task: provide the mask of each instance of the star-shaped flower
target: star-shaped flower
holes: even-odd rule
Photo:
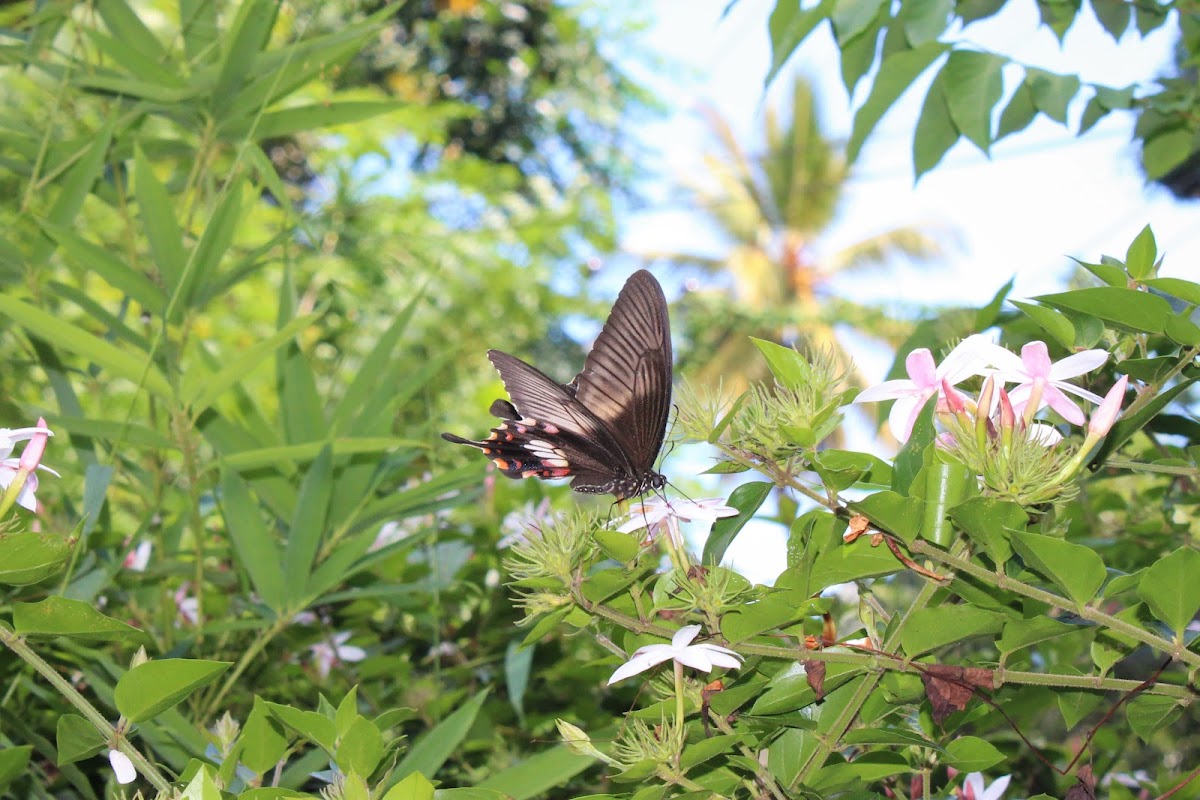
[[[713,498],[694,501],[677,499],[667,500],[656,496],[632,506],[628,517],[618,528],[619,532],[628,533],[645,528],[654,530],[668,520],[685,521],[714,521],[719,518],[733,516],[739,513],[738,509],[726,506],[723,498]]]
[[[727,648],[707,643],[695,645],[690,644],[702,628],[699,624],[681,627],[674,635],[671,644],[653,644],[644,646],[635,651],[628,661],[615,671],[608,681],[609,685],[642,672],[668,660],[673,660],[683,665],[708,673],[715,667],[738,668],[744,657]]]
[[[1071,424],[1082,425],[1085,420],[1083,412],[1065,393],[1073,394],[1099,405],[1101,397],[1066,381],[1102,366],[1108,358],[1108,352],[1098,349],[1088,350],[1068,356],[1057,362],[1051,362],[1046,344],[1035,340],[1023,346],[1020,358],[1005,348],[993,345],[989,356],[1001,379],[1019,384],[1008,393],[1019,415],[1027,410],[1027,420],[1045,406],[1049,406]]]
[[[963,783],[964,795],[964,800],[999,800],[1007,788],[1011,779],[1010,775],[1002,776],[985,787],[982,773],[975,772],[967,775]]]

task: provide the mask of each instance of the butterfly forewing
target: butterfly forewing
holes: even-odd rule
[[[575,379],[576,399],[604,423],[619,442],[631,461],[635,471],[642,472],[651,468],[662,444],[670,409],[672,356],[667,306],[661,287],[648,271],[637,272],[628,280],[585,362],[584,368]]]

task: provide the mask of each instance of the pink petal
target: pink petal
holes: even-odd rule
[[[981,800],[984,792],[984,781],[982,773],[976,772],[966,775],[963,786],[967,797],[976,800]]]
[[[1021,359],[1028,375],[1035,378],[1040,377],[1049,377],[1052,365],[1045,342],[1039,341],[1034,341],[1023,346],[1021,353]]]
[[[1047,385],[1044,389],[1042,401],[1062,416],[1064,420],[1075,425],[1082,425],[1085,421],[1084,415],[1079,407],[1054,385]]]
[[[936,387],[938,380],[936,372],[936,366],[929,348],[919,348],[909,353],[905,361],[907,373],[917,388],[924,389],[931,386]]]
[[[1089,434],[1102,436],[1107,434],[1116,420],[1122,405],[1129,376],[1122,376],[1107,394],[1093,415],[1088,426]]]
[[[1108,359],[1109,355],[1106,350],[1094,349],[1068,356],[1052,365],[1048,374],[1052,380],[1060,380],[1081,375],[1091,371],[1103,365]]]
[[[899,379],[885,381],[874,386],[869,387],[858,394],[853,402],[858,403],[872,402],[897,399],[909,396],[919,391],[915,383],[910,380]]]
[[[912,429],[918,416],[932,391],[922,397],[907,397],[896,400],[889,414],[889,426],[893,435],[899,442],[906,442],[911,435]]]

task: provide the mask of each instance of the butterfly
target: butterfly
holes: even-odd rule
[[[672,355],[667,305],[662,288],[650,272],[641,269],[627,280],[580,372],[569,384],[560,384],[523,360],[497,350],[489,350],[488,358],[499,373],[511,400],[497,399],[489,412],[502,421],[485,440],[476,441],[443,432],[445,440],[482,449],[508,478],[572,478],[572,488],[577,492],[614,495],[620,501],[663,487],[667,479],[653,468],[664,438],[671,403]]]

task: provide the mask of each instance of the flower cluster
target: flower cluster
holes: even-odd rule
[[[861,392],[855,403],[895,399],[888,421],[895,438],[906,442],[924,405],[936,397],[936,415],[944,430],[938,440],[943,449],[980,477],[985,493],[1013,500],[1026,506],[1062,500],[1071,492],[1071,481],[1091,448],[1109,432],[1118,415],[1128,382],[1123,376],[1103,398],[1068,381],[1103,365],[1109,356],[1105,350],[1087,350],[1052,363],[1045,342],[1037,341],[1024,345],[1020,357],[978,334],[964,340],[937,366],[928,348],[912,351],[905,361],[909,380],[890,380]],[[1069,424],[1081,426],[1087,421],[1086,438],[1079,450],[1055,448],[1064,436],[1056,427],[1034,420],[1043,408],[1050,408]],[[979,376],[984,378],[978,397],[973,398],[955,387],[966,379]],[[1070,395],[1098,405],[1089,422],[1078,404]]]

